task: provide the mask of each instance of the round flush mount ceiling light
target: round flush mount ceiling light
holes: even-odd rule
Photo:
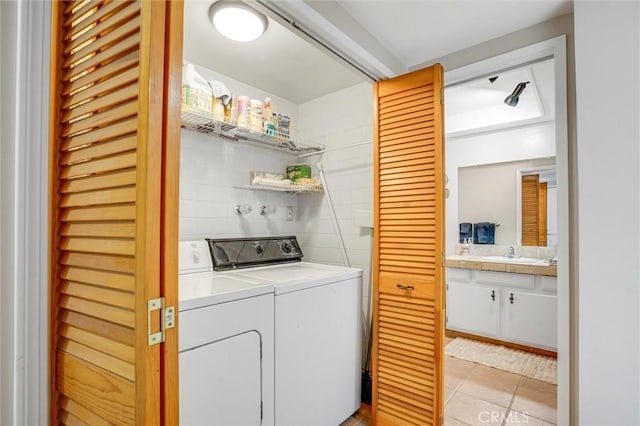
[[[257,39],[266,30],[268,23],[266,16],[256,11],[241,1],[229,0],[221,0],[212,4],[209,10],[209,18],[213,25],[221,34],[230,39],[235,41],[246,42]]]

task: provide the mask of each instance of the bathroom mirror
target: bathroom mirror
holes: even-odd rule
[[[523,245],[554,246],[557,242],[555,157],[537,159],[489,164],[477,166],[459,167],[458,172],[458,223],[469,222],[469,223],[490,222],[496,224],[495,237],[495,245]],[[532,201],[532,181],[536,181],[536,203]],[[527,214],[536,213],[535,221],[525,215],[524,222],[522,215],[523,211]],[[523,178],[524,182],[525,205],[523,210]],[[544,203],[537,200],[542,198],[542,191],[545,191]],[[532,237],[532,227],[535,227],[535,243]],[[523,240],[523,229],[525,233]]]

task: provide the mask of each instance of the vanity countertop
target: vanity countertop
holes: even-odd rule
[[[557,276],[557,265],[550,265],[544,259],[522,258],[508,258],[504,256],[488,256],[466,255],[452,255],[445,258],[445,266],[453,268],[475,269],[480,270],[517,273],[548,276]]]

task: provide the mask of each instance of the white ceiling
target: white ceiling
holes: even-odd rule
[[[232,41],[219,34],[211,24],[208,18],[208,9],[214,0],[186,0],[184,11],[184,38],[183,55],[186,60],[245,83],[299,104],[356,84],[362,81],[362,76],[314,47],[282,26],[270,19],[267,31],[255,41],[246,43]]]
[[[553,58],[522,67],[499,73],[490,77],[499,77],[492,83],[487,76],[445,88],[445,130],[447,137],[460,136],[471,132],[495,130],[495,129],[550,120],[554,120],[554,73]],[[519,82],[529,82],[520,96],[516,107],[508,106],[503,102],[507,95],[511,94]]]
[[[473,0],[385,0],[338,0],[339,4],[358,21],[388,50],[392,52],[408,68],[448,54],[550,19],[573,11],[572,0],[507,0],[495,1]]]
[[[405,72],[415,66],[454,52],[573,11],[571,0],[503,0],[499,1],[461,0],[259,0],[294,21],[307,31],[328,42],[379,77],[390,77]],[[247,43],[234,42],[223,37],[213,28],[208,19],[207,9],[215,0],[185,0],[184,56],[187,60],[299,104],[369,79],[309,43],[274,20],[285,21],[271,14],[267,31],[258,40]],[[257,0],[243,0],[248,3],[261,7]]]

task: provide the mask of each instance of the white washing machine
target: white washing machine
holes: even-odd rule
[[[208,247],[205,241],[180,242],[179,311],[179,371],[180,425],[274,425],[274,289],[271,283],[230,274],[214,272]]]
[[[275,425],[339,425],[360,407],[361,349],[361,314],[362,271],[358,269],[302,262],[302,254],[295,237],[222,240],[208,240],[213,258],[214,268],[220,270],[235,270],[234,276],[251,280],[272,282],[275,289]]]

